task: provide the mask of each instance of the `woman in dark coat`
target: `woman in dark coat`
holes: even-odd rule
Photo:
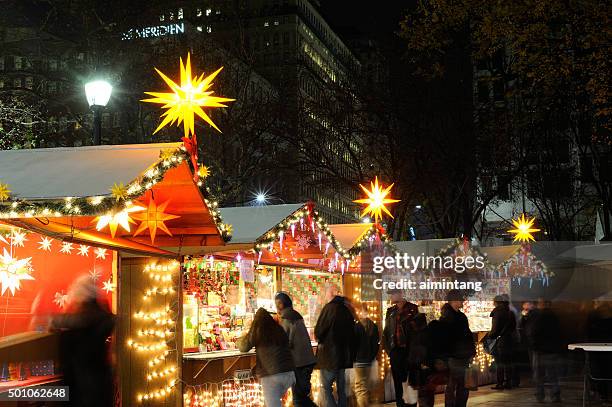
[[[69,387],[69,405],[77,407],[109,407],[113,405],[113,376],[108,354],[107,340],[112,332],[114,324],[114,318],[105,305],[98,301],[98,294],[96,286],[90,276],[86,275],[76,280],[68,292],[73,312],[57,316],[51,321],[51,330],[60,332],[60,367],[65,385]]]
[[[259,308],[248,333],[237,341],[238,348],[242,352],[247,352],[255,346],[256,352],[256,370],[261,384],[266,407],[282,407],[281,399],[290,387],[294,385],[296,381],[294,370],[295,367],[290,349],[288,336],[283,329],[264,308]]]
[[[510,310],[508,296],[501,295],[494,298],[495,307],[490,315],[492,319],[492,327],[488,337],[492,339],[498,338],[493,353],[497,366],[497,385],[492,388],[497,390],[512,388],[513,368],[513,355],[515,344],[516,319],[514,313]]]

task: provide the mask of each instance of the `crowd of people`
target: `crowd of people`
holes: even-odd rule
[[[241,352],[256,348],[257,369],[267,407],[278,407],[287,390],[291,387],[294,406],[316,406],[311,394],[311,376],[315,368],[319,370],[321,389],[318,403],[321,407],[344,406],[348,405],[346,369],[353,369],[353,391],[358,407],[372,406],[370,379],[372,367],[378,353],[380,342],[389,357],[397,407],[433,407],[435,391],[445,385],[444,402],[446,407],[462,407],[467,405],[471,384],[466,383],[468,368],[476,353],[476,343],[466,315],[461,311],[465,300],[462,291],[452,290],[446,293],[446,303],[441,307],[440,318],[428,322],[416,304],[407,301],[399,290],[389,291],[391,304],[386,312],[384,328],[381,335],[377,325],[368,317],[367,308],[355,309],[348,299],[338,294],[338,287],[330,286],[326,292],[326,304],[321,311],[313,334],[318,344],[316,354],[312,350],[310,337],[301,315],[293,308],[291,298],[284,291],[276,294],[277,320],[265,309],[258,310],[248,334],[238,342]],[[536,401],[545,402],[545,381],[550,390],[550,401],[561,402],[561,388],[559,384],[562,356],[565,350],[560,319],[552,309],[550,302],[543,299],[523,302],[521,312],[514,308],[507,295],[498,295],[494,300],[495,306],[490,315],[492,326],[482,342],[484,349],[495,358],[497,380],[493,390],[509,390],[519,386],[521,377],[532,372]],[[607,315],[592,317],[603,324],[591,323],[598,335],[609,339],[612,309],[598,311]],[[599,389],[602,396],[607,396],[607,385]]]

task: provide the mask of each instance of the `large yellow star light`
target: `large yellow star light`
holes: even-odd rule
[[[185,65],[181,57],[180,62],[180,86],[156,68],[155,69],[169,87],[172,92],[144,92],[154,98],[142,99],[143,102],[162,104],[166,112],[162,114],[163,120],[154,132],[156,133],[168,124],[172,125],[176,122],[178,127],[182,122],[184,130],[184,138],[195,134],[195,115],[200,117],[218,131],[221,132],[202,108],[207,107],[227,107],[223,102],[235,101],[226,97],[213,96],[213,91],[208,89],[213,85],[212,81],[224,67],[219,69],[206,77],[202,74],[193,78],[189,53]]]
[[[367,198],[360,199],[353,201],[356,203],[365,204],[369,205],[361,212],[361,217],[370,214],[374,219],[377,222],[382,219],[383,212],[387,214],[392,218],[394,218],[385,205],[400,202],[400,200],[389,198],[387,196],[394,184],[389,185],[385,188],[381,183],[380,186],[376,176],[374,182],[370,182],[371,186],[370,190],[360,184],[361,189],[366,193]]]
[[[118,226],[121,226],[125,231],[130,232],[130,223],[135,223],[130,214],[134,212],[138,212],[147,209],[145,207],[130,204],[124,209],[115,213],[110,212],[104,215],[99,216],[94,219],[96,223],[96,229],[100,231],[108,226],[110,231],[111,237],[114,238],[117,232]]]
[[[524,242],[535,241],[535,239],[532,234],[541,230],[533,227],[536,218],[527,219],[523,213],[517,220],[512,219],[513,226],[516,228],[508,230],[509,233],[515,234],[514,241]]]

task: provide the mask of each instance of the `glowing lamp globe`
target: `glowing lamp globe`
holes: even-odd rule
[[[112,85],[106,81],[102,80],[95,80],[85,84],[85,89],[86,97],[90,107],[96,106],[100,106],[104,107],[108,104],[112,91]]]

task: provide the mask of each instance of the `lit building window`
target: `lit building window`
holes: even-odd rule
[[[210,16],[212,12],[213,11],[209,8],[205,10],[207,11],[205,12],[206,16]]]
[[[28,89],[33,89],[33,77],[29,76],[25,78],[25,87]]]
[[[264,22],[264,27],[269,27],[269,22],[267,21]]]
[[[13,84],[14,88],[21,88],[21,79],[19,78],[17,78],[13,80]]]
[[[275,20],[274,23],[275,26],[278,26],[279,25],[279,21],[277,20]]]
[[[202,32],[203,30],[202,26],[197,26],[196,29],[198,32]]]
[[[206,32],[208,33],[212,33],[212,26],[207,26],[206,28]]]
[[[21,70],[22,68],[22,58],[18,56],[14,57],[14,69],[17,70]]]
[[[196,11],[196,15],[197,17],[201,17],[203,13],[201,8],[197,8]]]

